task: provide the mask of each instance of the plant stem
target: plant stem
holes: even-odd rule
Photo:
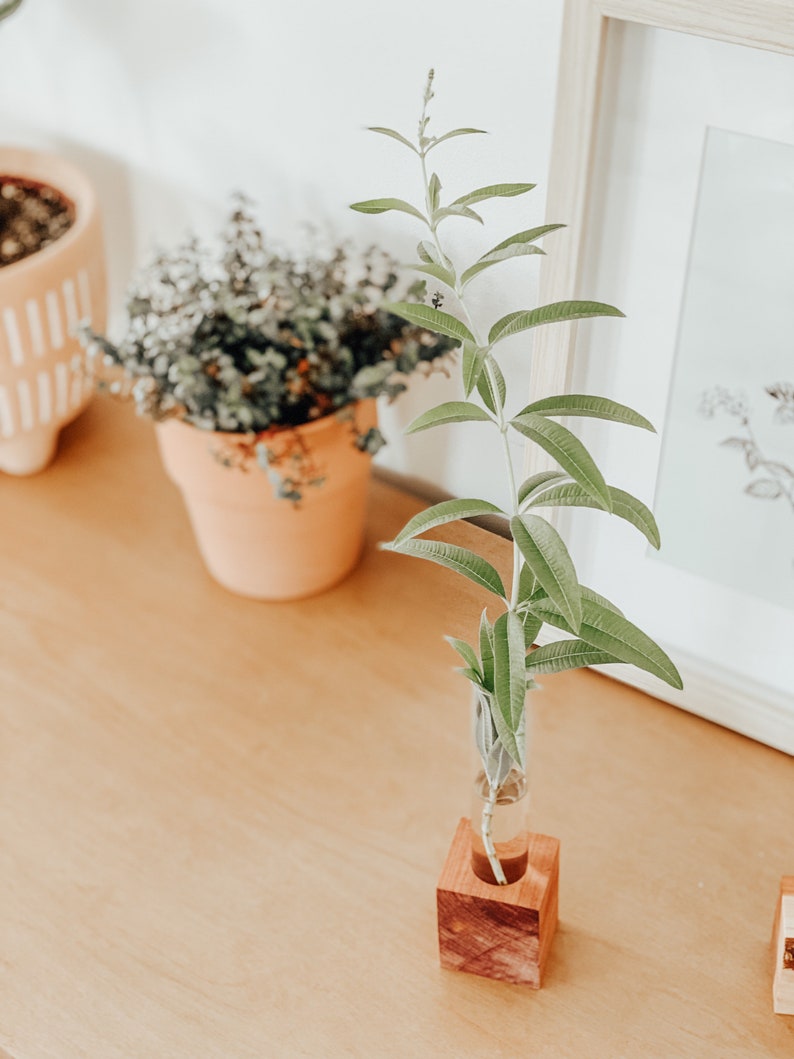
[[[489,796],[483,808],[481,826],[481,833],[486,854],[497,884],[506,886],[507,880],[504,871],[495,850],[492,832],[492,821],[498,793],[498,788],[489,785]]]
[[[507,475],[511,516],[519,513],[519,503],[515,471],[507,436],[508,425],[501,402],[498,398],[499,391],[494,371],[487,353],[483,368],[488,378],[491,390],[494,396],[495,422],[500,431]],[[506,886],[507,880],[504,871],[495,851],[492,833],[492,824],[499,788],[489,784],[489,796],[483,808],[481,822],[481,835],[485,851],[497,884]],[[429,229],[440,260],[444,262],[448,260],[440,241],[434,219],[426,161],[426,150],[420,143],[419,152]],[[507,605],[508,610],[515,611],[518,603],[520,575],[523,558],[517,544],[513,542],[512,590]],[[466,323],[479,349],[488,346],[481,339],[470,313],[460,284],[456,278],[454,292]],[[420,124],[420,138],[424,130],[427,102],[427,96]]]

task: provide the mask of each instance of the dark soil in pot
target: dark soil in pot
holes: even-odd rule
[[[0,174],[0,268],[14,263],[42,249],[65,234],[75,221],[75,208],[72,202],[55,189],[31,180]]]

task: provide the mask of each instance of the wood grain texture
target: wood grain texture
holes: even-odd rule
[[[471,869],[470,820],[463,818],[459,824],[437,886],[437,910],[440,960],[442,967],[507,982],[539,988],[557,924],[558,909],[559,843],[557,839],[538,834],[529,834],[529,864],[523,879],[506,886],[489,885],[478,878]]]
[[[26,480],[0,479],[3,535],[0,563],[0,1046],[14,1059],[372,1059],[480,1059],[531,1052],[533,1059],[640,1057],[789,1059],[794,1051],[794,1019],[774,1016],[770,1005],[769,922],[781,875],[790,870],[794,761],[593,673],[560,674],[532,694],[531,829],[560,837],[564,851],[560,888],[561,920],[539,992],[438,968],[434,888],[456,822],[470,804],[469,690],[442,635],[473,637],[485,594],[436,566],[376,550],[422,505],[375,482],[364,561],[351,578],[324,596],[291,604],[261,604],[231,596],[210,580],[196,552],[180,497],[161,472],[151,426],[118,407],[99,400],[63,436],[60,457],[45,474]],[[508,542],[462,525],[449,538],[480,550],[505,573]]]
[[[773,1007],[776,1014],[794,1015],[794,876],[784,876],[781,881],[780,892],[777,905],[772,942],[774,958]]]

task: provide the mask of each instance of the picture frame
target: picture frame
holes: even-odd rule
[[[774,75],[794,56],[794,2],[761,0],[752,4],[733,0],[715,6],[703,0],[565,0],[559,80],[549,179],[547,219],[569,224],[549,249],[540,274],[541,305],[576,297],[610,301],[613,286],[619,295],[618,273],[629,274],[633,268],[631,238],[623,239],[628,259],[606,271],[606,291],[593,263],[608,239],[602,208],[608,174],[614,181],[621,160],[604,156],[605,128],[616,112],[615,66],[646,33],[685,34],[686,42],[670,91],[679,96],[678,107],[688,107],[687,83],[698,79],[696,48],[716,49],[754,64],[771,62]],[[630,667],[600,667],[611,675],[717,723],[794,755],[794,608],[777,623],[769,618],[779,612],[759,610],[757,624],[777,642],[777,654],[789,654],[770,681],[768,659],[761,647],[733,666],[743,649],[741,595],[728,593],[734,614],[714,587],[701,578],[685,585],[690,614],[685,616],[686,636],[681,636],[671,603],[658,602],[659,566],[639,545],[629,555],[625,536],[618,532],[614,543],[574,552],[581,581],[605,592],[596,575],[612,547],[617,566],[627,561],[629,589],[638,588],[626,615],[661,643],[679,666],[685,687],[681,693]],[[613,358],[619,328],[630,321],[607,321],[539,329],[534,340],[531,380],[532,399],[567,392],[598,392],[585,372],[594,355],[591,336],[607,331],[597,356]],[[645,362],[653,398],[650,418],[661,428],[670,388],[702,158],[691,151],[681,179],[686,185],[677,222],[678,248],[664,264],[669,326],[663,342]],[[656,438],[654,447],[641,439],[631,482],[615,481],[652,504],[659,469],[660,447]],[[603,369],[605,394],[644,411],[641,390],[620,390],[626,373],[616,367]],[[736,639],[733,654],[721,657],[694,620],[699,610]],[[566,511],[554,515],[567,531],[589,518],[587,531],[573,532],[573,545],[595,532],[594,512]],[[600,425],[587,424],[583,437],[596,458],[614,454]],[[675,137],[670,115],[655,113],[642,135]],[[527,455],[528,472],[544,469],[543,456]],[[633,62],[638,83],[646,77],[641,62]],[[794,145],[794,114],[792,122],[786,140]],[[657,275],[643,276],[646,286],[653,287]],[[710,104],[705,123],[715,123]],[[643,603],[643,584],[647,579],[649,590]],[[632,336],[643,338],[635,323]],[[603,535],[615,535],[611,523]]]

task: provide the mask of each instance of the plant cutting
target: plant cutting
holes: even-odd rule
[[[432,70],[426,85],[416,139],[384,127],[371,128],[415,154],[423,196],[418,206],[392,197],[355,203],[352,208],[367,215],[395,211],[410,215],[423,229],[413,269],[443,285],[431,304],[391,303],[388,310],[454,340],[462,348],[461,377],[464,400],[447,401],[421,414],[406,430],[410,434],[458,422],[475,422],[501,435],[502,467],[510,498],[506,510],[486,499],[451,499],[415,515],[387,547],[398,553],[439,563],[491,593],[495,609],[483,611],[473,642],[449,638],[463,663],[459,670],[473,687],[474,731],[480,767],[475,782],[476,811],[469,831],[457,834],[451,858],[465,847],[470,855],[469,877],[459,864],[442,876],[450,885],[439,886],[439,926],[443,965],[537,985],[556,915],[556,840],[533,835],[526,830],[523,807],[527,802],[527,693],[536,689],[539,676],[601,663],[623,663],[637,666],[680,688],[680,676],[666,653],[601,594],[579,582],[572,557],[548,513],[555,508],[577,506],[599,509],[629,521],[658,549],[660,536],[653,515],[645,503],[607,482],[582,442],[559,419],[593,416],[625,427],[654,430],[644,416],[608,398],[581,394],[554,394],[512,408],[507,383],[499,364],[501,344],[511,336],[582,318],[623,316],[615,307],[595,301],[571,300],[511,312],[497,320],[476,320],[470,304],[470,287],[482,273],[517,257],[543,254],[538,241],[564,226],[555,222],[523,230],[501,240],[468,264],[454,259],[442,234],[451,220],[482,224],[479,204],[495,199],[523,196],[535,186],[527,183],[500,183],[481,187],[445,203],[441,179],[429,164],[438,147],[452,138],[478,135],[482,130],[464,127],[433,136],[428,109],[434,94]],[[508,586],[488,560],[465,548],[421,536],[452,521],[483,515],[500,517],[512,541],[512,577]],[[515,903],[533,914],[517,927],[534,935],[532,955],[513,959],[515,938],[501,920],[493,927],[500,939],[482,935],[483,909],[503,909],[510,900],[506,891],[515,891]],[[507,438],[514,431],[541,449],[555,466],[520,480]],[[533,650],[544,625],[564,635]],[[449,895],[459,899],[451,911],[444,903]],[[455,927],[442,921],[449,910]]]
[[[83,337],[101,384],[116,393],[131,395],[140,413],[153,417],[166,470],[182,491],[204,560],[213,576],[230,590],[257,598],[288,599],[319,592],[340,580],[354,567],[361,550],[370,458],[384,442],[376,423],[375,398],[382,394],[392,399],[405,389],[405,377],[418,370],[443,369],[454,342],[383,308],[385,296],[398,282],[393,259],[373,248],[357,256],[342,245],[300,257],[268,249],[247,200],[239,196],[217,248],[207,248],[194,239],[170,252],[162,252],[133,280],[128,294],[128,330],[118,344],[87,328]],[[406,298],[422,296],[422,283],[405,292]]]

